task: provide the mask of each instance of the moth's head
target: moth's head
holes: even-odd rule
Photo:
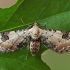
[[[39,26],[37,22],[35,21],[33,26]]]
[[[30,34],[33,39],[38,39],[40,36],[40,31],[41,33],[39,26],[37,25],[39,24],[35,22],[34,25],[30,30]]]

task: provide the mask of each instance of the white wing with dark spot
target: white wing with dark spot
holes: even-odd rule
[[[44,44],[44,45],[50,49],[51,49],[56,52],[59,53],[69,52],[70,50],[70,41],[69,32],[68,34],[64,33],[63,33],[60,31],[56,31],[56,32],[52,30],[52,31],[47,30],[43,30],[42,34],[41,35],[41,40]]]
[[[24,47],[28,42],[29,40],[29,35],[28,30],[22,30],[20,31],[19,29],[18,31],[14,31],[2,33],[0,35],[0,51],[3,52],[8,52],[16,50],[16,49]]]

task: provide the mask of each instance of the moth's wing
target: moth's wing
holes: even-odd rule
[[[29,35],[28,30],[19,30],[17,31],[13,31],[6,33],[8,32],[2,33],[0,35],[0,51],[2,52],[6,52],[13,51],[19,48],[26,47],[24,46],[28,43],[29,39]]]
[[[42,30],[41,36],[41,40],[43,43],[45,47],[53,49],[56,47],[54,43],[53,44],[54,41],[53,40],[55,39],[51,39],[52,35],[53,37],[54,31],[44,30]]]
[[[41,40],[47,48],[52,49],[54,51],[58,53],[62,53],[70,51],[70,41],[69,36],[66,38],[67,37],[63,38],[63,34],[64,35],[61,31],[56,31],[56,32],[52,30],[52,31],[47,30],[43,30],[42,34],[41,35]]]

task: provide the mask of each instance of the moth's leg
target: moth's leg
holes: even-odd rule
[[[30,43],[28,43],[27,49],[27,53],[25,61],[26,59],[27,61],[28,57],[30,50]]]
[[[46,24],[45,22],[43,25],[39,25],[38,23],[38,26],[42,29],[46,29],[47,31]]]
[[[44,26],[43,24],[42,29],[46,28],[46,23],[44,23]]]

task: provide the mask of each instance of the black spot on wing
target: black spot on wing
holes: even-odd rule
[[[63,39],[67,39],[68,37],[68,33],[64,33],[62,36]]]
[[[5,35],[2,35],[1,39],[4,43],[6,40],[9,40],[9,36]]]

